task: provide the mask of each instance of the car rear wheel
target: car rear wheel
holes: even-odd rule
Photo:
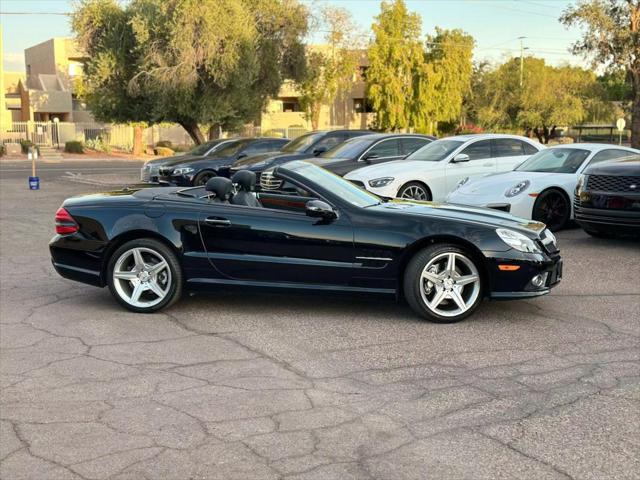
[[[179,299],[182,289],[182,272],[177,258],[170,248],[155,239],[136,239],[126,243],[116,250],[110,259],[108,266],[108,285],[113,296],[126,308],[135,312],[148,313],[156,311],[169,306]]]
[[[436,244],[422,250],[411,259],[404,274],[404,294],[407,301],[413,310],[427,320],[439,323],[452,323],[460,321],[473,313],[478,307],[482,299],[482,278],[480,274],[480,269],[473,257],[457,246],[449,244]]]
[[[534,203],[532,219],[546,224],[549,229],[553,231],[559,230],[565,227],[569,220],[571,207],[568,200],[562,192],[555,190],[547,190],[539,195]]]
[[[203,171],[196,175],[194,179],[194,186],[201,186],[206,185],[207,181],[215,176],[216,176],[214,172],[208,171]]]
[[[401,187],[398,192],[398,198],[410,199],[422,201],[432,201],[432,196],[431,192],[427,186],[419,182],[409,182]]]

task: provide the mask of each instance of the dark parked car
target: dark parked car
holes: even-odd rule
[[[405,134],[372,134],[354,138],[336,146],[313,159],[308,161],[339,175],[343,176],[353,170],[366,166],[402,159],[435,139],[435,137],[423,135]]]
[[[159,158],[150,160],[145,163],[141,170],[141,181],[146,182],[157,182],[159,174],[160,167],[164,167],[176,165],[182,162],[189,161],[215,155],[215,152],[230,142],[236,141],[236,139],[217,139],[200,144],[184,154],[180,154],[172,156]]]
[[[586,169],[578,181],[574,198],[575,220],[590,235],[603,238],[627,234],[640,235],[640,154],[632,156],[616,161],[597,164]]]
[[[174,303],[184,290],[218,291],[221,287],[268,288],[279,290],[383,294],[403,296],[419,315],[436,322],[456,322],[471,314],[485,297],[501,299],[527,298],[546,294],[561,279],[562,265],[554,237],[543,224],[520,219],[496,210],[403,200],[386,201],[321,168],[301,160],[276,167],[272,176],[298,187],[298,192],[264,192],[254,195],[255,173],[239,171],[232,181],[222,177],[211,178],[206,186],[189,188],[165,187],[127,190],[99,195],[86,195],[66,200],[56,214],[56,235],[49,244],[54,267],[61,276],[101,287],[108,286],[113,296],[125,307],[136,312],[153,312]]]
[[[290,142],[288,139],[262,137],[264,138],[239,138],[226,143],[212,155],[207,157],[192,157],[173,165],[160,167],[159,176],[159,181],[179,186],[195,186],[204,185],[211,178],[217,176],[229,176],[229,168],[236,161],[256,154],[277,151]]]
[[[281,152],[258,155],[251,156],[235,162],[231,169],[232,173],[239,170],[247,169],[253,171],[257,174],[259,182],[261,172],[272,167],[292,161],[320,155],[325,152],[349,139],[373,133],[367,130],[333,130],[331,131],[316,131],[305,134],[293,140],[283,147]]]

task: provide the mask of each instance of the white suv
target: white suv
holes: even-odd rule
[[[448,137],[433,142],[409,155],[405,159],[366,167],[353,171],[346,175],[346,179],[380,196],[406,198],[417,200],[430,200],[441,201],[465,179],[512,170],[529,157],[545,147],[527,137],[501,134],[477,134]]]

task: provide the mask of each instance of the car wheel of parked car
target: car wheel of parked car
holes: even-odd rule
[[[569,202],[563,193],[557,190],[552,189],[543,192],[538,196],[533,206],[532,219],[546,224],[549,229],[553,231],[557,231],[566,226],[569,220],[571,208]]]
[[[410,261],[405,271],[403,284],[405,298],[414,311],[429,321],[440,323],[454,323],[462,320],[475,311],[482,299],[482,278],[480,274],[480,269],[475,260],[466,252],[457,246],[450,244],[436,244],[419,251]]]
[[[111,292],[120,303],[131,311],[142,313],[147,313],[156,311],[171,305],[179,299],[182,289],[182,272],[177,258],[170,248],[157,240],[145,238],[129,241],[116,250],[110,258],[108,265],[108,285]]]
[[[402,198],[423,201],[432,201],[432,196],[431,192],[427,186],[419,182],[409,182],[401,187],[398,192],[398,198]]]
[[[216,176],[214,172],[208,171],[203,171],[196,175],[194,179],[194,186],[199,186],[206,185],[207,181],[215,176]]]

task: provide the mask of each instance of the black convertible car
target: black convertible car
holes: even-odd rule
[[[136,312],[153,312],[176,302],[184,290],[206,290],[214,292],[225,286],[386,294],[404,298],[419,315],[436,322],[456,322],[471,314],[485,296],[499,300],[545,295],[561,278],[562,264],[554,236],[541,223],[525,221],[495,210],[404,200],[384,201],[323,169],[303,161],[295,161],[275,168],[273,175],[295,190],[254,194],[255,174],[246,170],[236,174],[233,180],[215,176],[203,187],[183,188],[169,187],[129,189],[111,193],[88,195],[67,199],[56,214],[56,235],[49,244],[54,267],[62,276],[101,287],[108,286],[115,298],[125,307]]]

